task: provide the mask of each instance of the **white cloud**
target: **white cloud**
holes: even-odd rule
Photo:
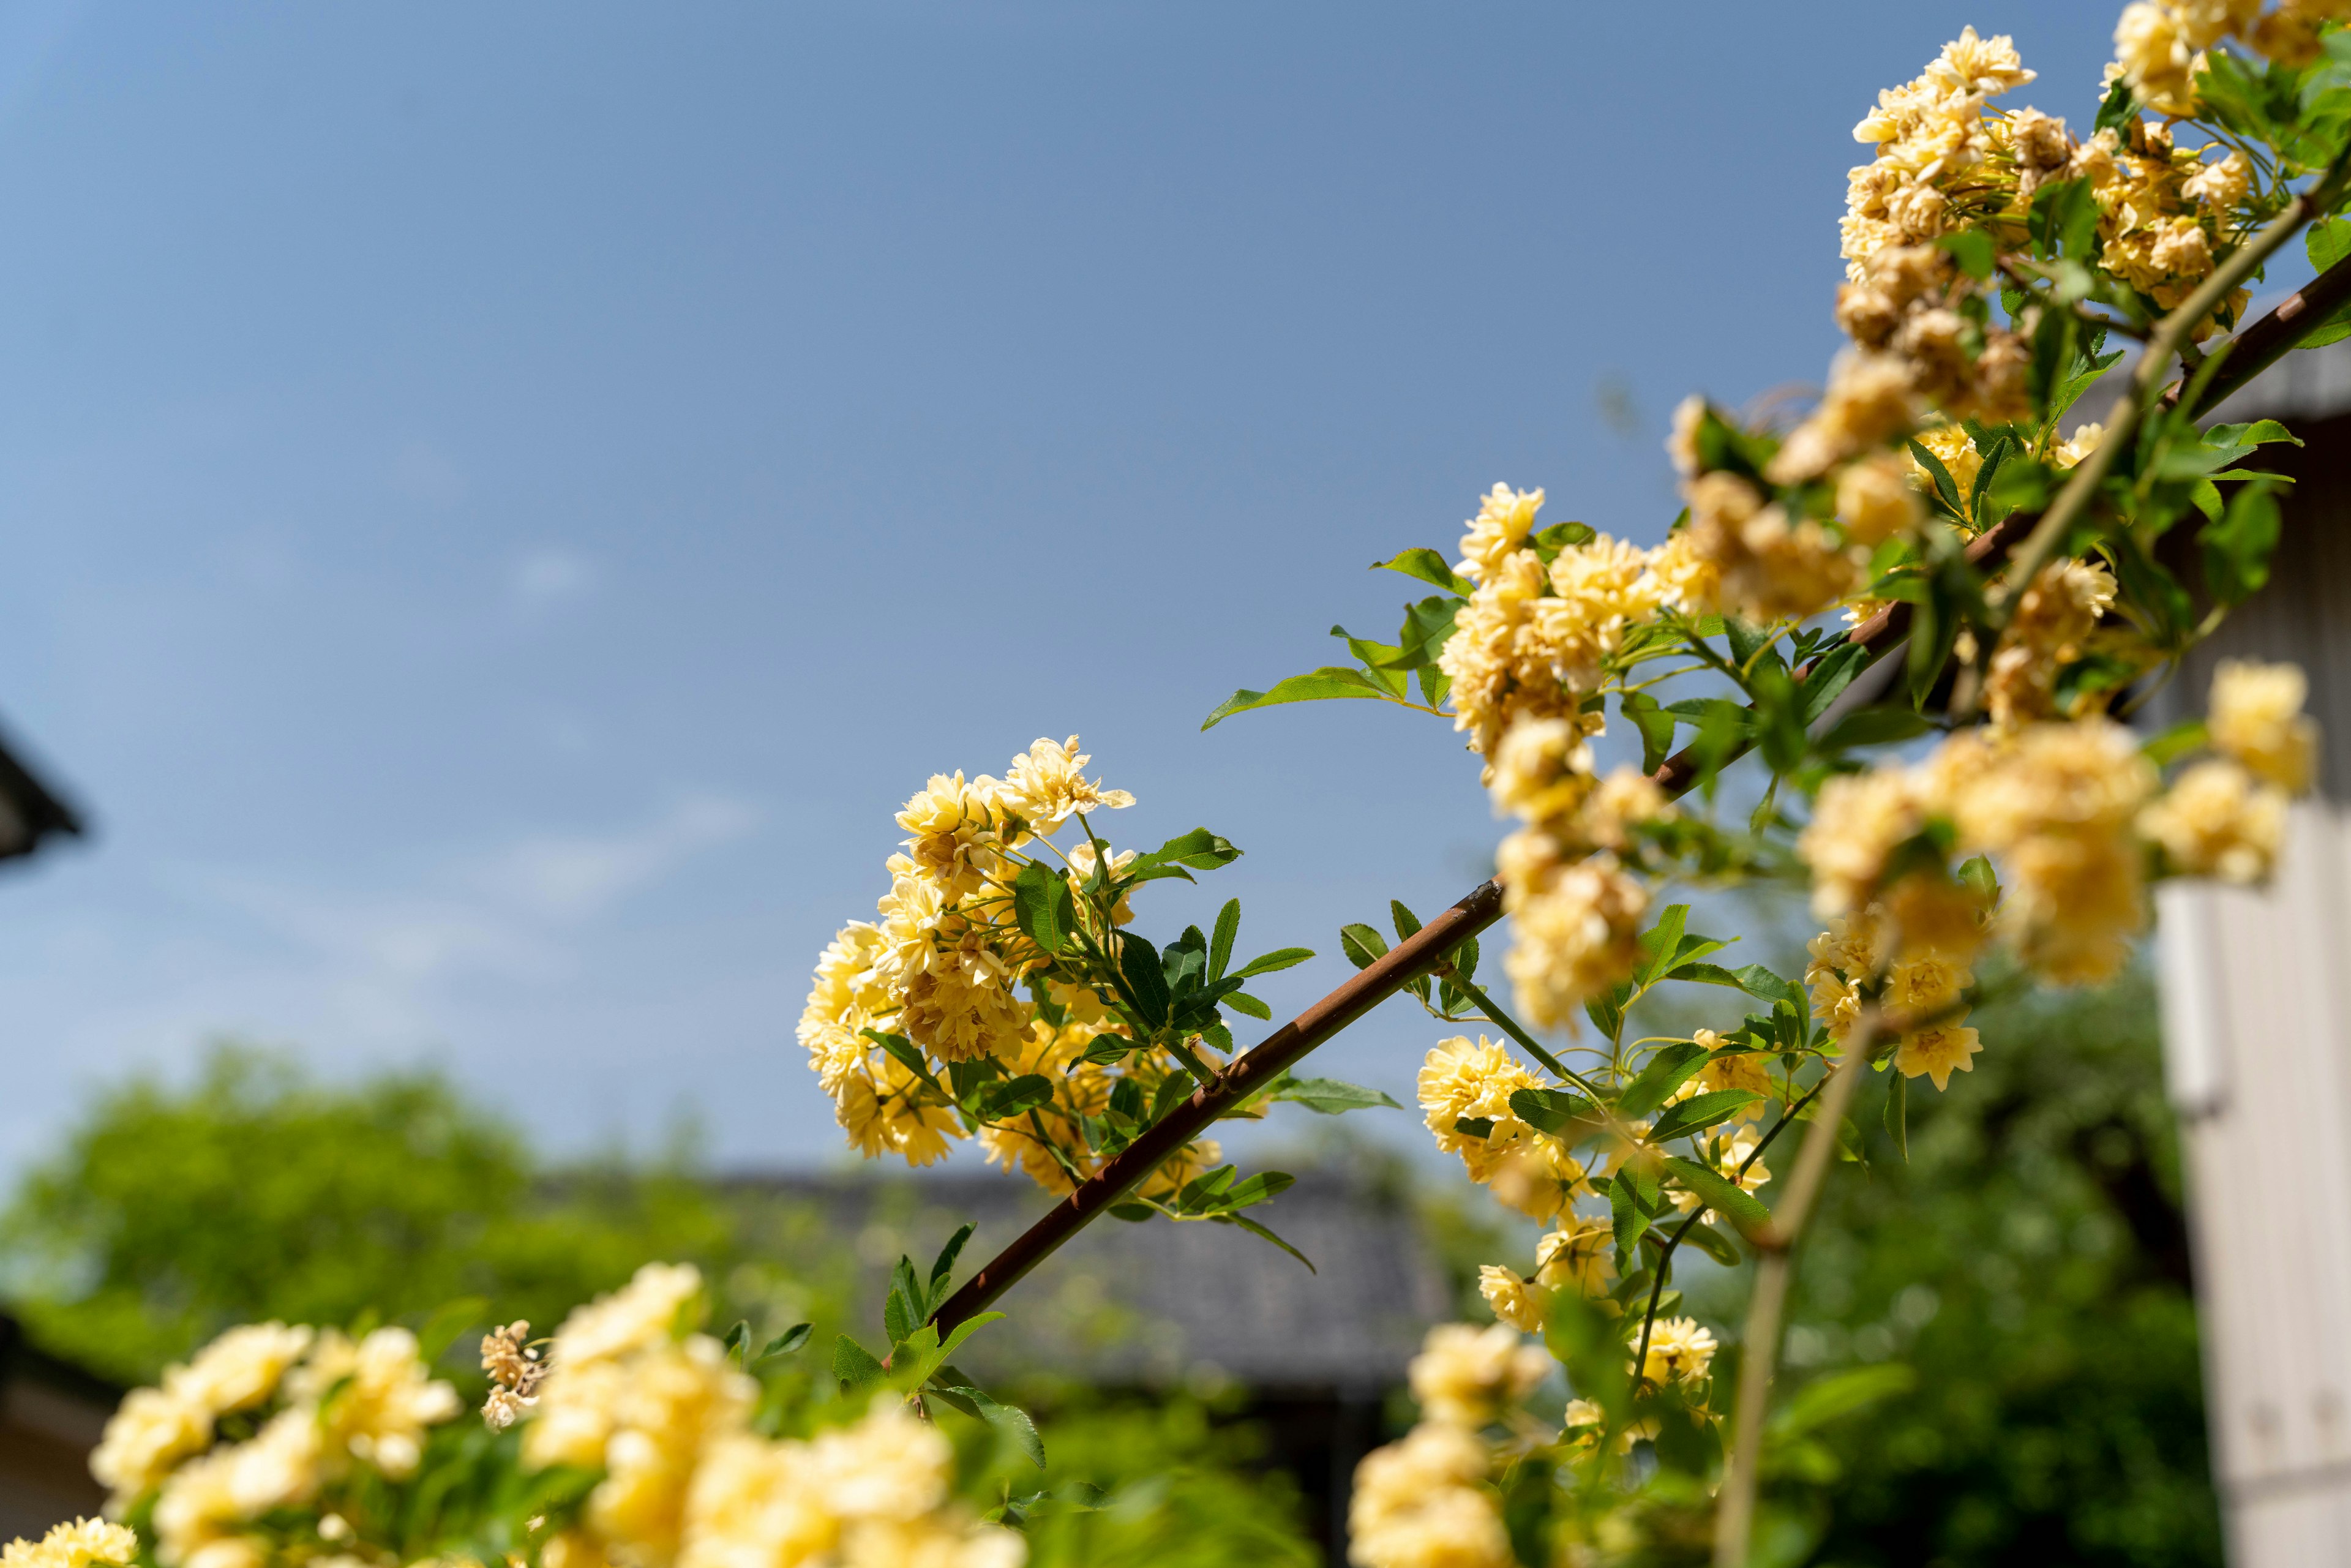
[[[472,880],[501,904],[549,920],[569,921],[593,916],[632,892],[662,879],[696,852],[742,837],[756,826],[758,814],[746,801],[723,796],[699,795],[682,800],[647,827],[620,833],[536,837],[520,841],[494,857]]]

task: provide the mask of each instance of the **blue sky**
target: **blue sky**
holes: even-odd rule
[[[1491,482],[1549,487],[1550,515],[1654,539],[1675,509],[1660,444],[1666,411],[1696,387],[1732,402],[1823,371],[1850,124],[1966,23],[2012,34],[2042,78],[2015,98],[2086,122],[2113,19],[2108,5],[1478,5],[872,4],[823,5],[20,5],[0,7],[1,716],[96,820],[94,841],[0,879],[1,1166],[37,1153],[92,1085],[142,1065],[180,1072],[222,1033],[298,1046],[326,1071],[438,1060],[559,1148],[653,1139],[690,1110],[721,1166],[831,1161],[840,1143],[790,1036],[815,949],[881,892],[895,805],[933,769],[998,770],[1035,736],[1081,733],[1100,771],[1143,800],[1114,825],[1132,842],[1207,823],[1250,852],[1200,890],[1153,891],[1142,924],[1165,935],[1239,894],[1245,940],[1326,952],[1265,989],[1278,1008],[1302,1004],[1346,973],[1333,932],[1397,897],[1436,907],[1473,883],[1496,836],[1469,760],[1440,724],[1364,703],[1279,710],[1196,730],[1225,695],[1331,659],[1330,623],[1386,632],[1412,585],[1363,565],[1409,543],[1448,544]],[[1317,1060],[1404,1097],[1430,1026],[1395,1003]]]

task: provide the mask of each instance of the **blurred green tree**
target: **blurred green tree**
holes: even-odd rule
[[[1817,1563],[1934,1568],[2050,1563],[2174,1568],[2221,1563],[2218,1509],[2210,1473],[2194,1305],[2172,1117],[2163,1098],[2154,990],[2142,972],[2099,994],[2037,996],[1984,1010],[1975,1019],[1986,1049],[1942,1096],[1910,1084],[1907,1119],[1878,1113],[1887,1089],[1870,1094],[1869,1169],[1843,1168],[1804,1246],[1788,1361],[1816,1375],[1874,1362],[1907,1361],[1918,1370],[1916,1391],[1838,1422],[1792,1461],[1826,1485],[1831,1517]]]
[[[486,1312],[551,1326],[570,1305],[618,1284],[649,1257],[691,1259],[716,1278],[733,1253],[733,1223],[708,1190],[678,1170],[608,1164],[559,1174],[543,1171],[515,1128],[465,1099],[444,1075],[429,1071],[389,1073],[346,1085],[318,1082],[284,1056],[231,1044],[215,1050],[194,1083],[183,1091],[145,1076],[105,1092],[57,1153],[26,1177],[0,1228],[12,1308],[41,1347],[120,1382],[144,1381],[229,1324],[261,1319],[346,1323],[371,1311],[389,1320],[426,1313],[459,1297],[485,1297]]]

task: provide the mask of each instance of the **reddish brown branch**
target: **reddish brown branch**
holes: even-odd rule
[[[1239,1105],[1321,1044],[1438,964],[1448,953],[1494,923],[1501,914],[1500,886],[1489,880],[1238,1059],[1215,1081],[1202,1087],[1083,1183],[965,1283],[935,1315],[942,1335],[987,1307],[1102,1211],[1124,1197],[1167,1157],[1207,1129],[1221,1114]]]
[[[982,1312],[1101,1212],[1130,1194],[1160,1163],[1323,1042],[1436,966],[1449,950],[1494,924],[1501,915],[1501,889],[1489,880],[1235,1061],[1216,1082],[1203,1087],[1083,1183],[967,1281],[935,1314],[942,1333]],[[2294,346],[2351,297],[2351,260],[2338,264],[2232,340],[2231,357],[2199,399],[2199,413],[2210,410]],[[1847,638],[1869,650],[1865,669],[1907,639],[1912,606],[1896,601],[1855,627]],[[1970,541],[1967,557],[1979,567],[1997,566],[2029,533],[2037,516],[2019,513]],[[1652,776],[1671,798],[1687,792],[1700,769],[1692,747],[1670,757]]]

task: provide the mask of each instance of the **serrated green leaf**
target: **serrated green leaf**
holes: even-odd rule
[[[1342,666],[1326,666],[1282,680],[1269,691],[1238,690],[1203,721],[1203,731],[1237,714],[1282,704],[1310,701],[1368,698],[1393,701],[1399,700],[1399,694],[1364,671]]]
[[[1394,570],[1426,582],[1465,599],[1475,591],[1475,584],[1455,573],[1444,556],[1435,549],[1425,547],[1416,547],[1402,551],[1389,560],[1374,562],[1371,569]]]
[[[1296,1078],[1285,1072],[1268,1091],[1268,1099],[1295,1102],[1318,1113],[1334,1115],[1353,1110],[1380,1106],[1403,1109],[1398,1103],[1383,1092],[1335,1079],[1321,1078]]]
[[[1726,1218],[1750,1241],[1771,1221],[1769,1209],[1748,1192],[1717,1172],[1696,1162],[1677,1156],[1667,1156],[1666,1167],[1707,1206]]]
[[[1618,1114],[1635,1119],[1648,1116],[1706,1061],[1708,1051],[1692,1041],[1682,1041],[1662,1047],[1619,1094],[1616,1108]]]
[[[883,1365],[854,1340],[845,1333],[837,1337],[832,1360],[832,1370],[844,1393],[852,1392],[880,1381],[886,1375]]]
[[[1698,1094],[1665,1108],[1654,1124],[1649,1134],[1651,1142],[1663,1143],[1700,1132],[1729,1120],[1748,1106],[1763,1098],[1750,1090],[1722,1090]]]
[[[1231,974],[1230,978],[1246,978],[1286,969],[1306,962],[1315,956],[1313,950],[1298,947],[1277,949],[1259,956]]]

